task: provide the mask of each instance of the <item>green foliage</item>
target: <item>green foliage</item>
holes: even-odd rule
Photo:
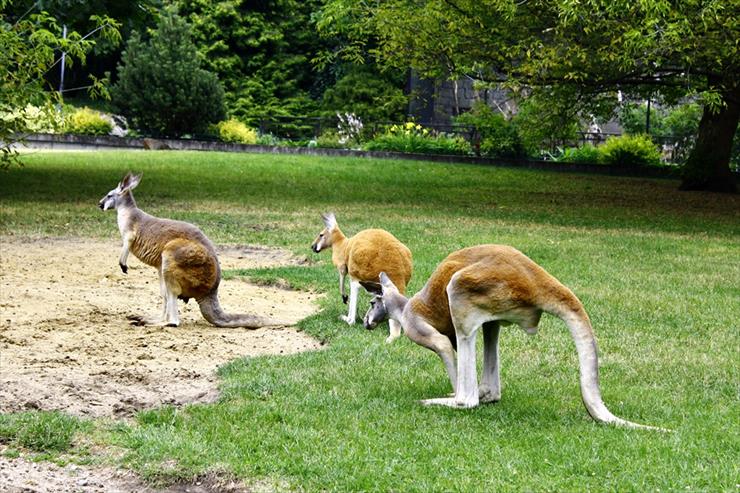
[[[324,115],[333,116],[337,113],[353,113],[366,122],[380,122],[395,121],[404,118],[408,103],[408,98],[398,84],[393,83],[371,70],[354,68],[345,75],[333,86],[328,88],[324,93],[321,105]]]
[[[605,164],[621,166],[654,166],[660,164],[661,155],[658,149],[649,136],[643,134],[639,135],[625,135],[617,137],[611,137],[599,148],[600,156],[600,161]]]
[[[94,49],[96,39],[105,39],[114,44],[120,40],[118,29],[120,24],[110,18],[97,16],[92,19],[99,27],[96,35],[85,38],[75,31],[68,32],[65,40],[62,36],[62,30],[56,20],[45,12],[10,18],[5,9],[13,2],[4,1],[0,7],[0,83],[0,168],[6,168],[15,162],[16,154],[11,147],[24,133],[55,128],[58,124],[52,105],[58,101],[57,93],[47,92],[45,76],[57,62],[54,52],[63,51],[67,53],[67,64],[71,64],[76,60],[85,61],[86,55]],[[92,88],[100,91],[104,80],[95,80]],[[37,116],[32,116],[36,108],[40,108]]]
[[[344,42],[336,51],[354,62],[367,58],[397,69],[413,68],[423,76],[434,78],[455,78],[469,75],[488,83],[501,82],[515,91],[526,91],[532,88],[564,89],[573,112],[601,117],[618,106],[617,89],[627,96],[644,98],[657,92],[670,103],[687,96],[698,97],[702,105],[722,113],[729,110],[726,103],[740,100],[740,88],[737,75],[740,71],[740,24],[737,20],[738,1],[710,0],[703,2],[687,2],[614,0],[607,2],[561,0],[546,2],[495,0],[440,0],[365,2],[350,0],[328,0],[316,23],[324,34]],[[729,179],[724,158],[729,153],[730,139],[722,139],[723,152],[712,153],[703,148],[690,165],[693,175],[712,177],[706,183]],[[520,132],[530,152],[544,139],[561,140],[560,136],[548,138],[549,132],[537,132],[537,123],[551,121],[534,111],[527,125]],[[712,141],[712,135],[728,133],[715,128],[738,124],[736,118],[703,119],[706,138],[697,142]],[[365,40],[370,36],[377,40],[377,48],[368,53],[364,50]],[[568,130],[569,126],[553,124],[552,130]],[[558,99],[565,93],[553,92]]]
[[[24,132],[43,133],[54,133],[59,131],[63,127],[64,121],[64,116],[50,100],[42,106],[36,106],[29,104],[22,108],[7,112],[0,111],[0,125],[9,128],[23,129]]]
[[[521,157],[526,154],[523,144],[516,127],[501,114],[494,111],[484,103],[478,101],[470,111],[457,117],[455,122],[475,127],[481,139],[480,146],[481,154],[493,157]]]
[[[696,103],[687,103],[674,106],[652,105],[650,111],[650,135],[658,137],[663,141],[672,144],[675,148],[673,153],[677,163],[685,162],[696,138],[703,109]],[[619,120],[626,133],[633,134],[644,133],[646,129],[647,107],[644,103],[625,104],[619,111]]]
[[[564,148],[560,154],[553,159],[559,162],[590,164],[597,164],[602,162],[602,154],[599,147],[597,147],[592,144],[586,144],[580,147],[574,147]]]
[[[468,141],[461,137],[449,135],[442,133],[436,134],[413,122],[408,122],[402,125],[393,125],[384,133],[375,137],[364,145],[364,149],[372,151],[388,151],[412,153],[466,155],[471,153],[471,147]]]
[[[258,136],[256,144],[260,145],[269,146],[277,146],[281,144],[281,139],[270,133],[266,133]]]
[[[223,89],[216,75],[200,67],[200,59],[192,41],[188,24],[172,10],[164,10],[160,16],[157,29],[152,32],[149,40],[145,42],[135,31],[129,40],[118,69],[118,80],[112,89],[113,101],[123,115],[129,119],[131,126],[143,132],[157,135],[176,136],[204,133],[210,124],[216,123],[225,116]]]
[[[258,126],[260,118],[272,116],[306,116],[314,113],[319,109],[315,99],[322,89],[316,86],[317,77],[309,60],[318,51],[321,43],[312,26],[311,16],[320,4],[319,0],[266,0],[258,2],[248,2],[244,0],[229,0],[217,2],[175,0],[180,12],[190,22],[192,35],[207,68],[218,75],[226,90],[226,103],[229,114],[253,126]]]
[[[257,132],[238,120],[232,118],[218,123],[217,128],[218,134],[220,139],[225,142],[232,142],[246,144],[256,144],[258,139]]]
[[[30,412],[14,414],[0,414],[0,443],[5,443],[13,446],[26,448],[38,452],[61,452],[70,448],[75,434],[84,428],[84,423],[77,419],[59,412]]]
[[[101,113],[86,107],[77,110],[66,118],[65,125],[65,130],[67,133],[91,135],[109,135],[113,128],[112,123],[101,115]]]
[[[338,149],[347,147],[346,142],[342,142],[342,140],[340,136],[336,130],[328,130],[323,132],[317,137],[315,141],[316,147],[323,148],[334,148]]]
[[[571,95],[549,88],[534,92],[530,97],[521,101],[518,112],[512,122],[521,138],[523,146],[529,155],[539,156],[541,149],[554,148],[561,143],[576,139],[580,128],[580,121],[577,106],[569,103]]]

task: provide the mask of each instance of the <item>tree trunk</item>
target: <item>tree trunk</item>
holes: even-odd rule
[[[699,126],[697,141],[688,158],[684,169],[683,178],[680,190],[698,190],[737,193],[737,188],[734,175],[730,170],[729,165],[734,137],[740,116],[740,85],[736,85],[722,94],[726,104],[715,113],[705,106]]]

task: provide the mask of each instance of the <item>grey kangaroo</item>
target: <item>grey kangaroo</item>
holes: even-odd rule
[[[288,325],[283,323],[251,314],[229,314],[224,312],[220,306],[217,293],[221,277],[220,265],[213,244],[200,229],[189,223],[151,216],[137,207],[132,191],[140,182],[142,175],[127,173],[118,185],[99,201],[99,207],[104,211],[112,209],[117,210],[117,222],[123,241],[119,264],[122,271],[127,274],[127,259],[130,252],[144,263],[157,269],[159,275],[160,291],[163,298],[163,311],[161,317],[130,316],[131,323],[138,325],[179,326],[178,298],[187,302],[191,297],[198,302],[201,313],[208,322],[218,327],[241,327],[254,329],[266,326]]]

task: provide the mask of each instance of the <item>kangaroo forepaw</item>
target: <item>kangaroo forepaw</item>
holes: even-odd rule
[[[119,263],[119,265],[121,269],[124,274],[128,274],[127,273],[128,268],[126,264]]]
[[[391,334],[385,339],[385,343],[389,344],[393,342],[400,337],[400,334]]]
[[[349,296],[347,295],[342,295],[342,300],[344,304],[347,304],[349,299]]]
[[[126,317],[129,321],[130,325],[135,326],[143,326],[147,324],[147,323],[144,317],[139,316],[135,315],[130,315]]]

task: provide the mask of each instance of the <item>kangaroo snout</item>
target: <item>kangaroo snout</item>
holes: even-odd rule
[[[368,315],[366,315],[363,320],[363,324],[366,330],[374,330],[377,326],[377,322],[371,321],[370,320]]]

